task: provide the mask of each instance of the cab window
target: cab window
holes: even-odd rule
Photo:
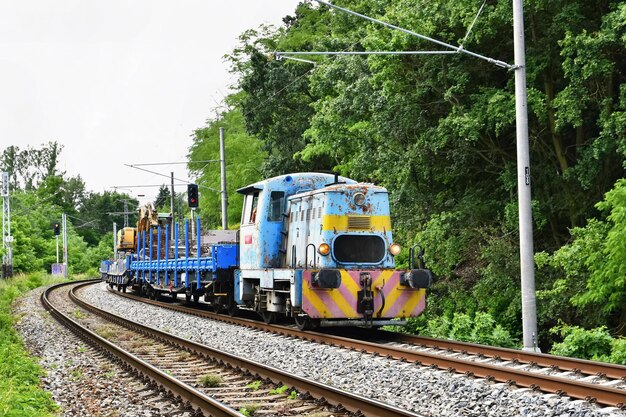
[[[281,215],[283,210],[285,197],[285,192],[281,191],[272,191],[270,197],[270,204],[268,216],[267,220],[273,222],[281,220]]]
[[[245,198],[241,224],[243,225],[247,224],[251,224],[256,222],[257,212],[257,207],[259,195],[260,193],[256,192],[251,194],[247,194]]]

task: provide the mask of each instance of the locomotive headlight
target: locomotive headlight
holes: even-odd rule
[[[358,206],[362,206],[365,202],[365,196],[363,193],[359,192],[358,192],[354,194],[353,199],[354,203]]]
[[[389,252],[394,256],[398,255],[401,251],[401,247],[399,244],[395,243],[389,247]]]
[[[325,256],[326,254],[327,256],[330,252],[330,246],[326,243],[321,243],[318,249],[318,253]]]

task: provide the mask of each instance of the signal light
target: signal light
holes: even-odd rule
[[[55,223],[54,226],[54,235],[58,236],[59,234],[60,236],[60,225],[59,223]]]
[[[192,208],[194,208],[198,207],[198,185],[196,184],[188,184],[187,189],[188,206]]]

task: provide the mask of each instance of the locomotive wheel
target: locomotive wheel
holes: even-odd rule
[[[230,317],[233,317],[237,315],[238,309],[236,303],[231,299],[228,304],[227,308],[227,312]]]
[[[174,292],[170,293],[170,294],[173,300],[176,300],[177,298],[177,293],[175,292]]]
[[[276,316],[275,312],[266,311],[262,311],[260,314],[263,320],[266,324],[270,324],[275,322],[276,320]]]
[[[200,298],[200,294],[196,293],[194,293],[193,296],[193,301],[194,303],[198,303]]]
[[[191,293],[187,292],[185,294],[185,298],[187,302],[190,302],[191,300]]]
[[[122,292],[125,293],[127,292],[127,287],[128,286],[124,285],[122,287]]]
[[[294,317],[295,323],[298,329],[302,331],[307,330],[311,330],[312,326],[311,320],[309,316],[303,316],[295,315]]]

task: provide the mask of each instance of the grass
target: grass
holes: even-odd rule
[[[269,393],[271,395],[281,394],[283,393],[289,389],[289,387],[285,385],[281,385],[283,386],[270,390]]]
[[[87,315],[79,309],[78,308],[74,310],[72,314],[76,319],[81,320],[87,317]]]
[[[238,411],[242,414],[248,417],[253,416],[260,407],[259,405],[250,403],[252,404],[247,404],[240,408]]]
[[[200,376],[197,382],[200,386],[207,388],[213,388],[217,387],[221,384],[223,383],[223,378],[220,376],[216,374],[207,374]]]
[[[71,376],[73,380],[77,381],[83,378],[84,374],[82,370],[80,369],[75,369],[71,371]]]
[[[115,371],[109,371],[105,373],[104,372],[103,377],[107,379],[111,379],[115,377],[116,374]]]
[[[117,334],[118,330],[115,326],[107,324],[103,324],[105,325],[99,325],[99,326],[95,328],[95,333],[102,337],[106,339],[110,339],[114,338]]]
[[[248,388],[252,390],[257,390],[261,388],[262,382],[261,380],[256,380],[252,382],[245,386],[245,388]]]
[[[50,394],[43,391],[39,386],[43,370],[38,364],[35,358],[30,357],[24,346],[21,338],[12,326],[16,319],[11,314],[11,305],[14,300],[30,290],[43,285],[49,285],[53,283],[62,282],[62,279],[52,277],[44,273],[35,273],[27,275],[19,274],[12,278],[0,280],[0,416],[51,416],[57,411],[57,407],[51,398]]]

